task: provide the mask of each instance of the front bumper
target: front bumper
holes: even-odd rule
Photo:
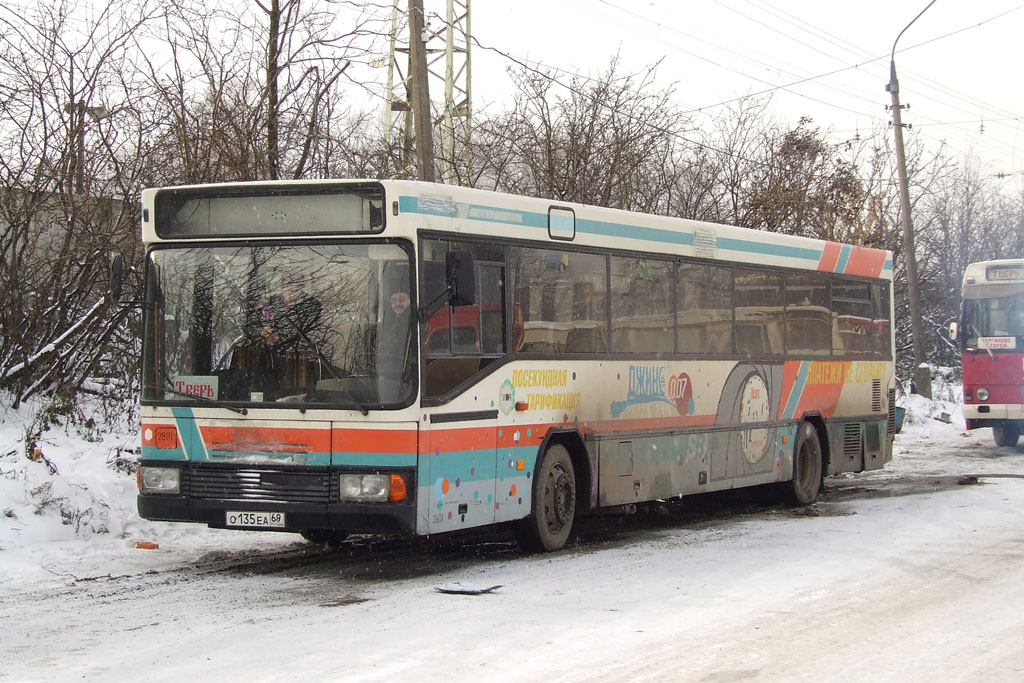
[[[962,407],[962,413],[965,420],[967,429],[972,429],[996,426],[1000,426],[1007,421],[1024,421],[1024,403],[1018,404],[992,404],[964,403]]]
[[[338,474],[357,471],[369,473],[383,470],[319,467],[253,467],[184,463],[181,467],[181,493],[176,495],[158,494],[140,494],[137,499],[139,515],[148,520],[203,523],[216,528],[232,528],[227,523],[227,511],[280,512],[285,514],[286,527],[254,529],[298,532],[307,529],[334,529],[354,533],[416,531],[415,469],[387,469],[402,475],[406,481],[408,497],[400,502],[359,503],[338,501]],[[168,466],[166,462],[143,462],[142,465]]]

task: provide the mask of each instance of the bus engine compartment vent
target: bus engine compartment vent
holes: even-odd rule
[[[844,426],[843,451],[844,455],[851,460],[855,460],[859,458],[861,454],[861,427],[860,423],[846,423]]]

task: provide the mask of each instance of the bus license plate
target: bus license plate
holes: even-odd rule
[[[285,513],[281,512],[237,511],[226,511],[226,522],[228,526],[236,527],[257,528],[283,528],[286,526],[285,521]]]

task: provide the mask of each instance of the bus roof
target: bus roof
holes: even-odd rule
[[[386,221],[406,226],[404,236],[415,237],[412,228],[480,236],[549,241],[554,250],[582,246],[725,260],[756,265],[770,265],[867,277],[893,279],[893,261],[890,251],[734,226],[592,206],[565,201],[526,197],[484,190],[406,180],[359,180],[272,181],[176,187],[175,191],[223,189],[244,192],[246,187],[265,192],[279,186],[293,191],[305,185],[313,192],[330,184],[378,185],[384,189]],[[148,243],[159,241],[151,220],[155,198],[160,188],[143,191],[143,239]],[[391,229],[385,229],[384,235],[397,236]],[[402,220],[407,216],[416,216],[416,221]]]
[[[965,269],[962,287],[962,298],[967,299],[1006,296],[1011,295],[1024,291],[1024,259],[1003,259],[971,263]]]

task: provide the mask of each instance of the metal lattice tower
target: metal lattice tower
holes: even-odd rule
[[[470,0],[424,0],[425,20],[425,38],[430,84],[443,87],[445,98],[440,117],[434,119],[432,128],[441,143],[439,164],[443,183],[458,184],[461,175],[463,182],[468,182],[470,169],[471,99]],[[403,119],[404,139],[402,162],[404,175],[413,175],[413,113],[410,104],[412,87],[409,64],[409,43],[407,11],[398,5],[403,0],[394,0],[392,11],[384,124],[385,139],[391,141],[397,118]],[[443,2],[445,6],[443,16],[435,10]]]

